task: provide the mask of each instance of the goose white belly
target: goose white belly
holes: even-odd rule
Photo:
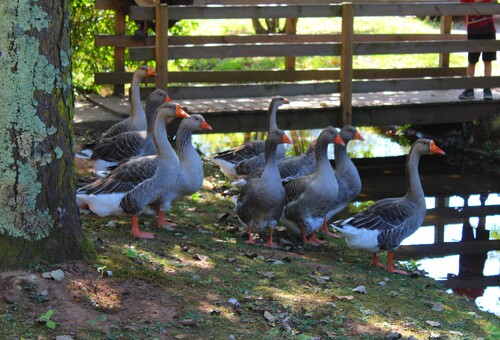
[[[121,215],[125,214],[120,206],[120,202],[127,193],[111,193],[109,194],[88,195],[86,194],[77,194],[77,203],[80,208],[83,204],[87,204],[90,210],[94,213],[101,217],[104,217],[112,215]]]
[[[378,235],[381,233],[377,230],[370,230],[362,228],[357,228],[347,224],[342,225],[342,227],[338,227],[332,224],[331,226],[343,234],[346,242],[349,248],[363,250],[375,253],[379,252],[381,250],[378,244]]]
[[[214,159],[208,158],[208,160],[220,167],[221,171],[223,172],[225,176],[232,180],[236,178],[237,176],[235,168],[235,164],[221,159]]]

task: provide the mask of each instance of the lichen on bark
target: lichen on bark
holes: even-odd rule
[[[66,90],[68,86],[68,76],[63,74],[62,70],[52,64],[40,50],[46,50],[41,46],[39,36],[51,27],[51,16],[39,5],[37,0],[0,1],[0,13],[2,13],[0,43],[0,91],[1,95],[0,106],[0,128],[3,132],[0,136],[0,217],[0,235],[4,234],[29,240],[38,240],[47,236],[56,223],[48,207],[40,208],[37,204],[44,184],[40,182],[38,172],[48,164],[62,158],[63,150],[59,148],[52,152],[47,152],[47,138],[55,134],[61,127],[42,121],[38,113],[40,109],[37,99],[44,95],[51,94],[61,86],[64,78]],[[65,52],[59,54],[63,64],[68,65],[69,56]],[[68,98],[66,105],[72,104]]]

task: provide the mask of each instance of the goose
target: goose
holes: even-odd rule
[[[239,176],[236,172],[235,166],[239,163],[262,155],[259,161],[254,165],[256,170],[264,165],[264,156],[265,144],[264,140],[255,140],[253,141],[249,141],[241,145],[234,148],[217,153],[207,159],[218,166],[227,178],[232,180]],[[268,110],[266,121],[267,132],[269,133],[273,130],[277,129],[276,117],[278,109],[281,105],[290,103],[285,97],[272,97]],[[285,154],[285,149],[283,144],[279,144],[276,156],[279,159],[283,158]]]
[[[184,112],[179,104],[168,102],[159,107],[155,113],[153,137],[157,151],[157,155],[134,158],[117,166],[111,173],[104,178],[99,179],[77,191],[77,203],[82,207],[87,208],[99,216],[119,215],[126,214],[131,216],[132,227],[131,232],[132,236],[137,238],[152,239],[156,236],[152,233],[139,231],[138,218],[148,205],[153,205],[158,208],[158,220],[160,224],[164,219],[164,213],[167,209],[163,203],[162,198],[173,186],[179,175],[179,162],[175,152],[168,141],[166,125],[176,117],[183,118],[189,118],[188,114]]]
[[[140,65],[134,73],[131,85],[130,106],[130,112],[129,117],[111,126],[101,137],[111,137],[118,134],[129,131],[146,130],[147,124],[145,112],[141,102],[140,93],[140,84],[143,79],[149,76],[156,76],[151,67],[144,65]]]
[[[290,139],[282,130],[276,129],[271,131],[267,137],[265,144],[265,167],[262,175],[249,181],[242,189],[237,199],[236,210],[238,218],[242,224],[247,226],[248,232],[248,243],[253,245],[252,230],[262,231],[264,228],[269,227],[270,231],[269,239],[265,245],[269,247],[277,247],[273,240],[273,230],[279,220],[285,204],[285,192],[281,183],[276,161],[277,146],[283,143],[291,143]]]
[[[94,160],[94,169],[95,173],[102,176],[108,173],[108,168],[112,167],[135,156],[146,156],[155,154],[156,150],[152,136],[154,114],[157,108],[162,104],[171,100],[165,91],[157,89],[148,96],[146,104],[146,116],[148,123],[147,130],[141,130],[124,132],[110,137],[101,138],[91,143],[85,145],[83,150],[76,155],[81,158],[88,158]]]
[[[164,212],[168,210],[172,201],[179,199],[185,196],[190,195],[196,192],[201,188],[204,178],[202,161],[199,154],[192,144],[192,132],[197,131],[206,130],[211,131],[212,127],[207,123],[202,115],[198,114],[192,114],[189,118],[183,119],[178,128],[176,142],[180,170],[179,175],[168,191],[167,190],[162,198],[164,208]],[[159,226],[165,226],[170,229],[176,226],[176,224],[163,220],[159,222]]]
[[[131,107],[129,117],[113,125],[105,132],[101,136],[101,138],[108,138],[125,132],[146,130],[147,126],[147,118],[140,99],[140,84],[143,79],[149,76],[157,76],[148,65],[140,65],[134,73],[131,88],[131,94],[130,99]],[[77,158],[90,159],[92,155],[92,146],[98,141],[93,141],[84,146],[82,150],[75,155]]]
[[[409,188],[403,197],[391,198],[386,198],[378,201],[365,210],[349,218],[333,222],[331,226],[343,234],[349,248],[367,251],[372,253],[372,266],[385,267],[378,262],[377,253],[383,251],[388,251],[388,264],[386,270],[393,273],[408,274],[404,271],[395,269],[393,263],[393,253],[400,245],[403,240],[415,232],[422,225],[426,212],[425,198],[418,171],[418,165],[421,156],[427,154],[445,154],[431,139],[418,139],[412,146],[407,157],[406,166],[406,175]]]
[[[327,223],[333,216],[343,210],[354,198],[358,196],[361,191],[361,180],[358,172],[354,164],[347,154],[347,146],[350,141],[356,139],[364,142],[364,139],[354,127],[350,125],[345,125],[341,130],[339,134],[345,145],[344,146],[337,144],[334,145],[335,168],[334,171],[338,184],[338,194],[335,202],[331,205],[329,210],[326,215],[325,222],[321,230],[328,235],[338,238],[337,234],[332,233],[328,228]]]
[[[292,157],[286,157],[278,160],[277,164],[282,183],[286,183],[298,177],[308,175],[314,172],[316,166],[315,153],[314,151],[316,143],[315,139],[308,147],[306,151],[300,155]],[[247,181],[260,176],[262,173],[262,169],[260,169],[246,176],[242,176],[230,184],[234,186],[241,187],[245,185]]]
[[[336,199],[338,192],[338,185],[332,168],[327,155],[327,151],[329,143],[344,144],[337,130],[330,126],[322,131],[317,140],[315,148],[316,166],[315,171],[311,174],[299,177],[291,181],[285,185],[286,198],[287,202],[285,206],[281,221],[289,228],[300,228],[303,243],[316,245],[322,242],[315,238],[315,232],[321,227],[326,214],[330,205]],[[308,234],[312,234],[309,240],[306,238]]]

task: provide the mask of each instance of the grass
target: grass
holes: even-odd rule
[[[205,164],[207,177],[203,189],[196,195],[174,203],[168,216],[180,225],[176,231],[157,230],[154,217],[141,216],[142,229],[157,232],[157,239],[150,241],[133,240],[129,235],[130,223],[128,218],[99,218],[93,215],[82,215],[84,233],[96,246],[99,256],[88,263],[101,286],[133,281],[150,292],[157,290],[169,298],[161,302],[175,310],[176,316],[171,320],[150,320],[146,304],[143,317],[122,317],[124,296],[111,290],[105,294],[95,291],[95,284],[80,291],[81,304],[94,314],[86,320],[86,328],[74,329],[57,319],[65,311],[54,306],[52,319],[57,326],[54,332],[42,324],[34,324],[28,311],[20,306],[0,308],[0,328],[14,337],[46,338],[69,331],[80,339],[119,339],[123,338],[150,339],[228,339],[231,335],[238,339],[316,339],[380,339],[393,332],[422,339],[439,336],[446,339],[473,338],[493,339],[498,330],[498,317],[479,311],[471,300],[448,294],[432,279],[417,275],[411,277],[389,274],[383,270],[369,266],[370,254],[348,250],[343,240],[329,239],[326,245],[319,247],[302,247],[296,237],[279,228],[276,238],[289,240],[277,249],[266,249],[259,238],[256,245],[247,245],[245,231],[236,218],[226,182],[214,166]],[[367,294],[358,294],[352,290],[361,285],[366,286]],[[47,311],[54,301],[41,302],[42,311]],[[431,309],[437,302],[443,305],[441,312]],[[439,322],[439,327],[432,327],[427,321]],[[117,314],[120,321],[110,321]],[[103,271],[112,271],[110,278]]]
[[[439,33],[439,23],[420,19],[416,17],[360,17],[355,19],[354,28],[356,34],[366,34]],[[234,58],[232,59],[184,60],[174,62],[169,66],[174,69],[209,70],[284,69],[284,58]],[[354,58],[354,68],[360,69],[367,68],[385,68],[390,69],[396,66],[400,68],[427,67],[438,67],[439,58],[437,54],[415,54],[413,55],[382,55],[358,56]],[[195,35],[253,34],[254,31],[250,20],[239,19],[231,20],[194,20],[192,24],[193,30],[188,34]],[[302,18],[298,21],[297,34],[332,34],[339,33],[341,29],[341,18]],[[297,57],[296,62],[296,69],[318,69],[339,68],[340,57]],[[450,67],[461,67],[467,64],[466,53],[453,53],[450,57]],[[285,24],[283,18],[281,24]]]

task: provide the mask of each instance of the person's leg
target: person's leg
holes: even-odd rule
[[[484,76],[487,77],[491,76],[492,74],[492,62],[490,61],[484,61]],[[484,100],[491,100],[493,99],[492,92],[490,88],[484,88],[483,91],[483,96]]]
[[[466,75],[469,77],[474,77],[475,73],[476,62],[471,62],[471,58],[469,55],[469,62],[466,71]],[[473,99],[474,97],[474,90],[471,88],[467,88],[469,89],[465,89],[459,96],[459,99]]]

